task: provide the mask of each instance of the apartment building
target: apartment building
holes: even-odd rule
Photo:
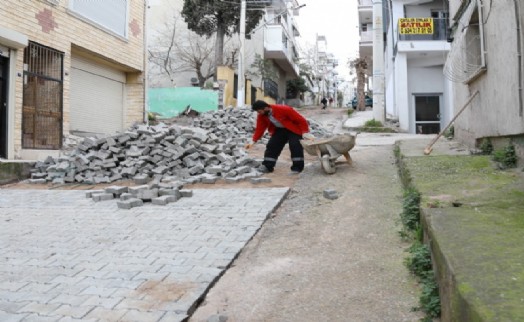
[[[364,59],[368,63],[368,67],[366,72],[366,81],[365,88],[370,90],[371,86],[371,80],[373,75],[372,71],[373,71],[373,15],[372,0],[359,0],[358,5],[358,15],[359,21],[358,25],[359,31],[359,58]]]
[[[286,81],[299,76],[297,43],[295,38],[300,36],[295,18],[299,13],[299,3],[295,0],[276,0],[270,1],[246,0],[246,10],[264,10],[264,15],[258,27],[246,36],[244,48],[244,71],[246,83],[246,97],[256,97],[257,88],[264,91],[265,96],[276,101],[283,101],[286,97]],[[176,40],[182,43],[193,40],[197,41],[198,36],[189,31],[180,13],[183,7],[183,0],[150,0],[148,48],[153,51],[167,51],[166,43],[162,44],[163,32],[167,24],[172,24],[176,19]],[[154,87],[182,87],[195,86],[195,71],[187,68],[174,69],[172,74],[168,75],[156,64],[149,64],[149,75],[150,85]],[[240,39],[238,33],[226,38],[224,46],[224,65],[230,67],[234,75],[225,80],[227,87],[235,87],[225,90],[228,94],[222,97],[225,103],[235,102],[238,86],[238,62],[240,46]],[[251,67],[257,57],[270,61],[276,72],[276,78],[265,78]],[[209,38],[208,43],[199,46],[214,49],[214,38]],[[208,59],[205,67],[213,64],[214,54]],[[176,64],[177,58],[176,52],[172,52],[170,57]],[[240,1],[237,10],[241,10]],[[247,104],[252,103],[246,99]]]
[[[71,133],[82,135],[114,133],[125,129],[132,124],[144,121],[144,24],[145,2],[137,0],[99,1],[95,7],[87,0],[3,0],[0,15],[0,158],[33,160],[56,154],[62,146],[64,135]]]
[[[298,65],[299,53],[296,37],[300,36],[298,25],[294,17],[299,14],[299,4],[297,0],[273,0],[271,6],[267,7],[266,15],[259,30],[253,36],[253,40],[247,42],[247,46],[252,47],[256,47],[257,37],[263,38],[264,49],[263,50],[265,59],[269,59],[273,62],[278,74],[278,79],[264,81],[264,90],[265,94],[282,103],[286,97],[286,81],[299,77],[299,69]],[[246,56],[248,61],[252,60],[254,56]]]
[[[450,47],[448,40],[449,11],[447,1],[441,0],[428,1],[424,0],[393,0],[384,2],[384,28],[386,33],[385,50],[385,113],[398,120],[400,129],[408,133],[427,134],[439,133],[448,123],[453,116],[453,106],[452,83],[444,74],[444,66]]]

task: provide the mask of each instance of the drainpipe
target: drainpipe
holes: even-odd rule
[[[394,28],[395,24],[393,20],[394,17],[393,12],[392,0],[387,0],[388,9],[389,13],[389,20],[390,20],[392,40],[390,46],[392,54],[392,73],[393,77],[392,82],[392,94],[393,114],[398,117],[399,117],[397,109],[396,94],[396,83],[395,79],[396,71],[396,54],[395,47],[398,40],[395,39],[396,34]]]
[[[148,60],[147,56],[148,46],[148,36],[147,38],[148,25],[147,27],[148,20],[149,0],[144,0],[144,29],[143,33],[144,41],[144,58],[143,56],[144,61],[143,65],[144,71],[143,70],[144,88],[144,95],[143,122],[147,125],[149,125],[149,114],[148,91]]]
[[[245,68],[245,42],[246,6],[246,0],[241,0],[240,25],[239,35],[240,37],[240,45],[238,65],[238,76],[237,99],[237,107],[243,107],[245,104],[245,74],[244,76]]]
[[[384,50],[383,27],[383,13],[382,0],[373,0],[373,115],[374,119],[382,123],[385,122],[384,95]]]
[[[523,117],[523,101],[522,74],[522,53],[521,36],[520,17],[520,13],[519,9],[518,0],[514,0],[515,12],[516,23],[517,31],[516,35],[517,35],[517,43],[518,73],[518,89],[519,111],[519,116]]]

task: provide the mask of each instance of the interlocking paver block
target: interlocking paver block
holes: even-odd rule
[[[179,190],[180,192],[182,197],[192,197],[193,195],[193,190],[187,189],[183,189]]]
[[[177,200],[176,196],[169,195],[165,195],[155,198],[154,197],[151,201],[152,204],[157,205],[161,205],[163,206],[168,204],[169,203],[174,202]]]
[[[117,204],[118,208],[123,209],[131,209],[131,208],[143,206],[143,201],[140,199],[135,198],[131,198],[123,201],[118,201]]]
[[[97,194],[93,194],[92,196],[92,200],[96,202],[105,201],[114,199],[114,195],[111,193],[99,193]]]

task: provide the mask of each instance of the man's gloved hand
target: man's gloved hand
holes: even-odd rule
[[[245,144],[245,149],[247,150],[251,148],[253,146],[254,142],[250,141],[249,142]]]
[[[302,135],[303,139],[310,140],[314,140],[315,138],[316,137],[312,134],[310,133],[306,133]]]

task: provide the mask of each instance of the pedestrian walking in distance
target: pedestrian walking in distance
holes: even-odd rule
[[[324,96],[321,101],[322,105],[322,109],[326,109],[328,101],[327,100]]]
[[[309,126],[307,120],[292,107],[284,105],[269,104],[262,100],[258,100],[252,104],[252,109],[258,113],[256,123],[256,127],[251,141],[244,146],[248,149],[262,137],[266,130],[270,133],[270,138],[267,144],[262,165],[257,169],[264,173],[273,172],[276,162],[287,142],[291,153],[292,164],[291,169],[291,174],[297,174],[303,171],[304,167],[304,153],[303,148],[300,142],[304,135],[308,138],[313,138],[309,131]]]

